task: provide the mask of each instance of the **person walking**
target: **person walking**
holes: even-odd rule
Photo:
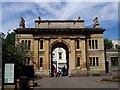
[[[54,68],[53,73],[54,73],[54,77],[58,76],[57,75],[57,70],[58,69]]]

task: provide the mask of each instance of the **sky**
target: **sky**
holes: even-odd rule
[[[111,40],[117,40],[118,38],[118,2],[104,2],[105,0],[102,2],[93,2],[87,2],[89,1],[83,2],[84,1],[80,2],[76,1],[75,2],[71,1],[63,2],[63,0],[57,0],[57,2],[49,2],[45,0],[46,1],[37,2],[39,1],[26,2],[19,2],[15,2],[15,0],[12,2],[8,0],[5,1],[1,3],[0,4],[0,30],[1,30],[0,32],[4,32],[5,34],[9,31],[12,32],[14,28],[15,29],[19,27],[20,16],[24,17],[26,26],[26,28],[34,28],[35,26],[35,25],[34,21],[38,19],[38,16],[40,16],[42,20],[48,20],[50,19],[55,20],[53,19],[59,20],[57,19],[64,20],[76,20],[80,15],[81,19],[85,20],[84,25],[86,27],[93,28],[93,21],[96,16],[98,17],[98,19],[100,26],[101,27],[105,29],[106,29],[104,33],[104,38],[107,38]]]

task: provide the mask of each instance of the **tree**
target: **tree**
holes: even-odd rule
[[[0,69],[2,66],[2,43],[4,43],[5,38],[5,34],[1,32],[0,33]]]
[[[104,48],[107,49],[112,49],[113,48],[113,44],[111,40],[107,39],[104,39]]]
[[[15,45],[15,34],[13,31],[12,33],[8,33],[5,39],[4,38],[4,42],[2,44],[2,61],[5,62],[10,62],[18,64],[16,65],[17,67],[17,72],[19,76],[19,70],[20,72],[21,68],[25,63],[25,61],[28,56],[28,51],[24,44],[18,43],[19,44]]]
[[[120,45],[115,45],[115,48],[118,50],[120,50]]]

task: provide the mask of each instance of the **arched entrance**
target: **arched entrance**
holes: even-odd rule
[[[55,67],[57,70],[58,73],[60,70],[65,70],[65,72],[64,76],[67,76],[68,75],[69,65],[69,53],[68,46],[62,42],[58,42],[53,45],[52,46],[50,51],[52,52],[50,52],[51,58],[51,62],[50,66],[51,70],[51,76],[53,76],[53,71]]]

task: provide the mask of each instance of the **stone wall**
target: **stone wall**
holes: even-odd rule
[[[43,21],[45,20],[38,22],[35,23],[35,27],[38,28],[83,28],[84,26],[84,22],[83,21],[79,21],[79,22],[75,20],[76,21],[71,22],[67,21],[58,22],[56,21],[52,22],[54,21]]]

